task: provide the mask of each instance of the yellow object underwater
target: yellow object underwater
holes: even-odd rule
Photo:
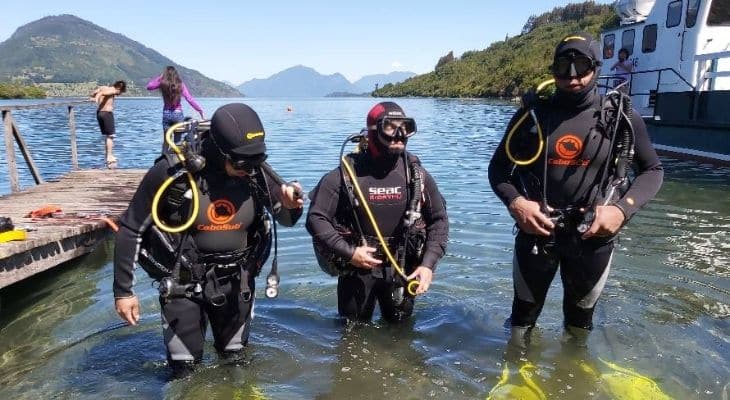
[[[524,385],[518,385],[507,383],[509,376],[509,369],[507,364],[505,364],[500,380],[492,389],[488,395],[486,400],[505,400],[510,399],[533,400],[546,400],[547,398],[544,393],[532,378],[533,372],[536,368],[531,362],[526,362],[518,371],[520,375],[525,383]]]
[[[600,382],[600,390],[613,400],[672,400],[672,397],[663,392],[655,381],[630,369],[622,367],[599,358],[600,361],[613,371],[601,373],[584,361],[579,364],[581,369],[587,374]],[[507,382],[510,377],[509,367],[505,365],[500,379],[488,394],[486,400],[505,400],[509,399],[534,400],[547,400],[546,395],[533,378],[536,365],[527,362],[517,371],[524,383],[520,385]]]
[[[15,229],[17,230],[12,230],[0,233],[0,243],[3,243],[11,241],[21,241],[27,239],[27,234],[25,230],[19,230]]]
[[[617,365],[599,358],[600,361],[613,370],[613,372],[600,374],[594,369],[586,363],[581,363],[581,368],[592,375],[603,381],[605,392],[616,400],[671,400],[672,398],[663,392],[655,381],[632,370]]]

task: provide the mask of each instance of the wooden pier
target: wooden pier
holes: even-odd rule
[[[0,107],[2,113],[6,152],[12,193],[0,197],[0,217],[10,217],[16,229],[25,230],[27,235],[25,240],[0,243],[0,288],[7,286],[90,252],[102,241],[108,238],[112,231],[110,222],[115,223],[126,208],[145,171],[141,170],[100,169],[79,171],[77,163],[73,106],[82,102],[70,102],[28,106]],[[32,159],[31,153],[13,120],[11,113],[12,109],[45,108],[51,107],[68,107],[72,171],[52,182],[43,181]],[[33,187],[20,190],[13,141],[18,146],[37,184]],[[45,217],[29,217],[29,213],[48,205],[57,206],[61,211]]]

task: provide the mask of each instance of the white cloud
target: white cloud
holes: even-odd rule
[[[403,67],[403,64],[401,62],[397,61],[393,61],[391,65],[391,66],[395,68],[399,68]]]

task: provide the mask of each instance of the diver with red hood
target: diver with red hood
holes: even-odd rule
[[[344,142],[360,141],[359,151],[341,158],[341,165],[324,176],[310,195],[311,201],[306,226],[313,239],[314,248],[321,268],[331,275],[338,277],[338,310],[340,315],[350,321],[370,321],[377,301],[383,318],[391,322],[403,321],[412,315],[415,296],[426,292],[430,286],[437,263],[444,256],[448,235],[448,219],[444,201],[433,178],[422,166],[418,158],[406,151],[407,139],[417,132],[415,120],[407,117],[400,106],[392,102],[382,102],[375,105],[367,115],[367,127],[360,134],[352,135]]]

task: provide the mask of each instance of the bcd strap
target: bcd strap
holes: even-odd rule
[[[195,244],[190,235],[180,234],[172,234],[160,231],[155,225],[151,225],[145,232],[142,237],[138,260],[137,260],[140,265],[153,279],[158,280],[173,275],[174,265],[178,263],[181,268],[192,274],[192,265],[197,262],[197,250]]]
[[[630,186],[628,171],[633,161],[634,149],[634,134],[633,127],[630,121],[633,110],[630,96],[619,91],[614,91],[601,98],[600,124],[604,127],[612,143],[611,153],[608,161],[601,176],[601,180],[598,186],[599,190],[592,194],[590,204],[609,203],[621,198]]]

